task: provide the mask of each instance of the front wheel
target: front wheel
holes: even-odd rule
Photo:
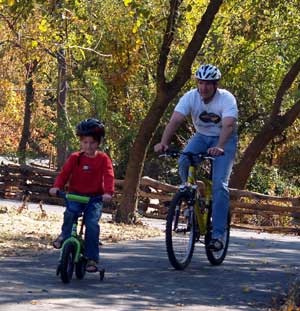
[[[63,283],[68,283],[71,281],[73,274],[74,269],[75,251],[76,251],[74,243],[70,242],[66,242],[62,251],[60,267],[60,273],[61,279]]]
[[[230,235],[230,224],[231,218],[230,213],[229,211],[227,218],[227,222],[223,238],[223,249],[219,251],[214,251],[208,248],[208,245],[211,239],[211,233],[212,229],[211,220],[211,215],[209,215],[208,222],[208,228],[207,233],[205,236],[205,247],[207,258],[212,265],[220,265],[224,260],[226,256],[228,248]]]
[[[195,242],[196,233],[195,226],[195,220],[193,208],[188,205],[186,197],[183,193],[178,192],[175,195],[170,204],[167,217],[166,228],[166,245],[168,257],[170,262],[174,268],[178,270],[182,270],[186,268],[190,262],[193,255]]]
[[[77,263],[75,265],[75,274],[78,280],[79,279],[83,279],[85,275],[86,270],[86,266],[87,260],[82,255],[81,257]]]

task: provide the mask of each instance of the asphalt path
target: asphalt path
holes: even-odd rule
[[[136,241],[130,241],[114,244],[104,244],[101,249],[101,261],[106,270],[105,278],[100,282],[98,274],[87,274],[83,280],[73,279],[70,284],[63,284],[55,274],[59,251],[55,250],[42,254],[32,254],[32,256],[0,258],[0,311],[34,311],[63,310],[67,311],[86,310],[127,310],[180,310],[195,311],[246,310],[267,310],[270,306],[275,297],[281,296],[287,291],[290,284],[299,274],[300,268],[300,237],[287,235],[259,233],[241,230],[232,230],[230,244],[227,257],[223,264],[219,266],[211,266],[206,259],[204,248],[197,244],[192,262],[185,271],[176,271],[170,265],[167,258],[163,237]],[[152,221],[146,220],[155,226],[163,227],[164,221]]]

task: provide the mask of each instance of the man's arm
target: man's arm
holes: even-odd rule
[[[154,151],[157,152],[162,152],[167,150],[172,138],[176,131],[184,120],[185,116],[182,114],[176,111],[174,111],[171,117],[169,122],[166,127],[163,133],[161,140],[162,141],[154,146]]]
[[[207,151],[210,155],[214,156],[218,156],[223,154],[224,152],[224,148],[227,141],[235,128],[236,123],[236,119],[232,117],[226,117],[222,119],[222,127],[217,145],[214,147],[208,149]]]

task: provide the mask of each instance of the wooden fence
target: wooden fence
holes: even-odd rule
[[[300,222],[300,198],[281,197],[266,195],[248,191],[235,189],[230,189],[231,206],[232,214],[232,222],[234,226],[243,228],[256,229],[273,232],[293,232],[299,234]],[[0,197],[22,200],[28,200],[27,192],[30,192],[30,196],[29,201],[34,202],[63,205],[63,199],[48,196],[48,190],[52,185],[58,172],[44,168],[22,165],[0,165]],[[166,216],[168,205],[177,187],[169,184],[162,183],[148,177],[142,177],[139,193],[139,203],[138,207],[139,213],[147,217],[158,218],[165,218]],[[111,207],[104,208],[106,212],[113,213],[119,205],[122,193],[123,180],[115,180],[116,192]]]

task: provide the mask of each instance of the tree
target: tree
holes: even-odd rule
[[[201,19],[192,38],[182,56],[179,62],[176,73],[171,81],[167,81],[165,72],[170,51],[176,31],[176,21],[178,17],[181,1],[177,0],[170,0],[170,9],[157,66],[156,87],[156,97],[146,117],[142,122],[138,133],[131,150],[123,187],[124,190],[120,206],[117,211],[116,220],[120,222],[132,222],[135,217],[135,212],[137,205],[139,182],[141,175],[147,150],[160,120],[170,101],[175,97],[182,87],[190,77],[192,64],[198,52],[223,1],[219,0],[211,0],[208,5],[206,10]]]
[[[268,120],[267,120],[262,128],[249,145],[244,152],[241,159],[238,164],[234,166],[233,174],[230,181],[230,186],[236,188],[243,189],[245,186],[251,171],[257,159],[265,148],[275,137],[280,135],[285,130],[297,119],[300,114],[300,100],[296,96],[294,105],[284,113],[282,113],[282,104],[285,94],[291,87],[300,72],[300,58],[298,58],[283,79],[281,84],[277,92],[275,100],[273,102],[273,108]]]
[[[30,128],[32,109],[32,105],[34,101],[34,93],[33,80],[33,76],[36,71],[38,66],[38,62],[37,60],[33,60],[33,61],[25,64],[26,71],[25,94],[25,109],[22,134],[21,137],[18,148],[19,159],[19,163],[23,163],[24,164],[26,160],[26,146],[27,144],[30,140],[31,135],[30,134]]]

